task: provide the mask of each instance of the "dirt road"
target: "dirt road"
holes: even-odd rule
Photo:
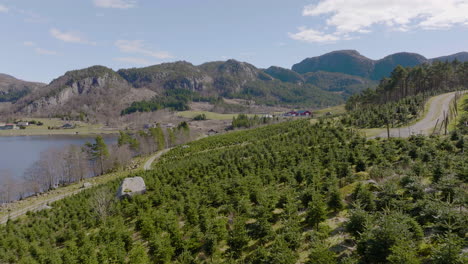
[[[444,114],[449,111],[450,103],[454,99],[456,92],[452,92],[433,97],[430,101],[428,107],[429,107],[426,116],[421,120],[410,126],[390,129],[390,137],[408,137],[412,135],[420,134],[429,135],[433,132],[434,127],[436,126],[437,122],[442,122]],[[383,131],[385,132],[380,133],[377,137],[387,137],[387,131]]]
[[[164,154],[171,150],[173,148],[168,148],[170,149],[165,149],[161,151],[158,152],[149,158],[145,163],[143,167],[144,170],[150,170],[153,162]]]

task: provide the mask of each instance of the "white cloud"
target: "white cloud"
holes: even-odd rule
[[[32,47],[36,45],[34,42],[30,41],[25,41],[24,40],[23,45],[28,47]]]
[[[53,37],[62,41],[72,43],[76,43],[92,45],[96,45],[96,43],[88,40],[79,33],[77,32],[63,32],[55,28],[50,29],[50,33]]]
[[[0,5],[0,12],[1,12],[5,13],[9,11],[9,8],[3,5]]]
[[[326,24],[332,31],[332,33],[325,34],[313,29],[304,29],[295,34],[290,34],[291,38],[312,42],[324,42],[328,39],[343,39],[343,36],[355,33],[370,33],[374,25],[382,25],[391,30],[402,31],[406,31],[419,28],[424,29],[448,29],[457,25],[468,25],[468,0],[321,0],[318,4],[308,5],[303,10],[303,16],[326,17]]]
[[[160,59],[166,59],[173,58],[173,57],[169,52],[163,51],[154,51],[145,47],[144,42],[143,40],[116,40],[115,44],[120,51],[126,53],[132,53],[139,54]]]
[[[149,65],[153,64],[152,62],[148,60],[143,58],[133,57],[121,57],[113,59],[116,61],[128,63],[138,65]]]
[[[132,8],[136,6],[136,1],[128,0],[95,0],[93,1],[95,6],[103,8],[112,8],[125,9]]]
[[[304,27],[300,27],[299,32],[295,33],[289,33],[290,38],[297,40],[311,43],[315,42],[320,43],[325,43],[334,42],[340,39],[338,36],[332,34],[328,34],[318,31]]]
[[[59,53],[57,52],[52,50],[44,49],[39,47],[38,48],[36,43],[31,41],[25,41],[24,40],[23,45],[27,47],[32,47],[37,54],[44,55],[56,55]]]
[[[45,49],[37,47],[36,46],[35,51],[36,53],[42,55],[56,55],[59,54],[55,51]]]

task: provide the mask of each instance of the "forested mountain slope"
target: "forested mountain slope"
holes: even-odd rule
[[[29,82],[17,79],[12,76],[0,73],[0,102],[14,102],[25,95],[34,91],[39,88],[40,88],[46,85],[42,83]]]
[[[432,59],[428,59],[421,55],[415,53],[403,52],[392,54],[378,60],[373,60],[366,57],[354,50],[338,50],[317,57],[307,58],[301,62],[292,66],[292,70],[302,74],[310,72],[316,72],[321,71],[342,73],[361,77],[374,80],[379,80],[385,77],[389,77],[390,73],[398,66],[407,67],[412,67],[423,64],[427,64],[438,61],[443,62],[447,61],[450,62],[457,60],[460,62],[468,62],[467,52],[462,52],[447,56],[440,57]]]
[[[146,181],[148,192],[132,199],[116,200],[115,195],[119,182],[93,188],[51,205],[52,209],[29,214],[26,218],[9,222],[0,228],[0,262],[25,263],[295,263],[416,263],[429,261],[433,263],[462,263],[467,258],[460,254],[467,227],[465,205],[468,156],[464,154],[466,143],[460,137],[442,138],[413,137],[409,139],[367,140],[352,131],[327,121],[312,125],[307,119],[206,138],[177,148],[164,155],[152,171],[137,173]]]

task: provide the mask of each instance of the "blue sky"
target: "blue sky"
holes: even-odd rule
[[[209,61],[233,58],[251,63],[261,68],[275,65],[288,68],[305,58],[340,49],[355,49],[370,58],[377,59],[389,54],[402,51],[416,52],[430,58],[468,50],[468,0],[303,0],[239,0],[233,1],[219,0],[27,0],[0,0],[0,72],[26,80],[48,82],[69,70],[78,69],[94,65],[104,65],[114,69],[139,67],[180,60],[184,60],[197,64]]]

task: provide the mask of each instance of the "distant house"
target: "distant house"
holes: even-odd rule
[[[261,117],[268,118],[273,118],[273,115],[269,114],[265,114]]]
[[[310,116],[313,114],[310,111],[306,110],[303,110],[299,111],[291,111],[284,114],[284,116],[292,117],[305,116]]]
[[[29,126],[29,122],[17,122],[18,127],[19,126],[23,126],[24,127]]]
[[[299,116],[297,115],[299,114],[295,111],[292,111],[285,113],[284,116],[291,117]]]
[[[311,116],[312,114],[310,111],[306,110],[300,110],[302,111],[297,111],[297,116]]]

